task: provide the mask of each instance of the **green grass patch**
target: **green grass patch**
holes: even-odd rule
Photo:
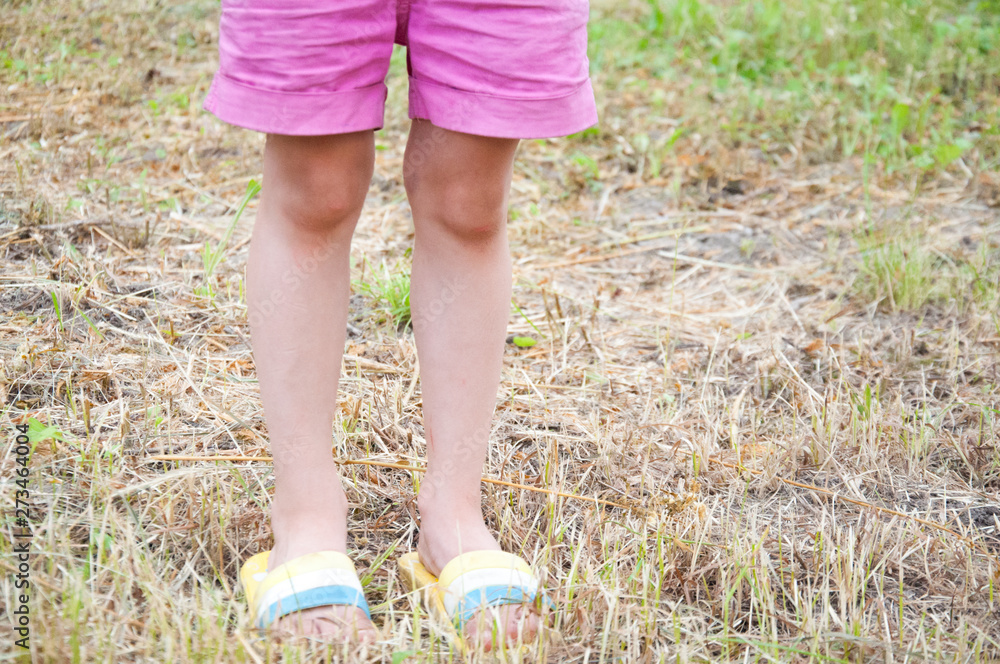
[[[988,242],[982,242],[973,255],[953,250],[946,252],[935,246],[935,242],[921,231],[908,228],[900,224],[876,230],[869,229],[858,234],[856,238],[859,248],[858,273],[853,285],[855,292],[868,302],[878,302],[888,311],[913,311],[930,304],[954,304],[963,310],[995,311],[1000,304],[1000,251]]]
[[[899,237],[883,233],[864,233],[858,240],[860,250],[859,273],[854,285],[859,294],[868,301],[881,301],[892,311],[917,309],[945,294],[942,275],[936,260],[919,236],[907,236]]]
[[[648,0],[643,11],[596,10],[590,25],[590,55],[593,73],[608,87],[623,94],[607,97],[613,105],[630,98],[638,108],[680,118],[682,129],[708,135],[722,133],[733,146],[752,144],[767,152],[791,143],[807,146],[809,160],[835,160],[872,152],[886,172],[940,170],[963,158],[970,168],[988,168],[1000,158],[1000,8],[997,3],[901,0],[740,0],[724,3],[695,0]],[[655,171],[669,155],[676,129],[667,129],[662,136],[646,136]],[[657,81],[689,83],[689,92],[670,109],[669,96]]]
[[[410,275],[408,271],[402,269],[399,265],[392,271],[383,263],[379,271],[372,270],[367,280],[355,280],[353,284],[356,291],[374,300],[374,311],[381,316],[379,322],[391,322],[396,329],[404,329],[411,324],[410,297]]]

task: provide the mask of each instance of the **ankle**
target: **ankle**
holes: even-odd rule
[[[431,499],[418,500],[418,508],[420,512],[420,524],[417,551],[424,566],[434,575],[439,575],[446,564],[460,554],[472,551],[491,550],[500,550],[499,544],[487,526],[478,499],[471,506],[467,500],[459,504],[436,495]]]
[[[439,523],[453,525],[480,523],[484,521],[481,503],[481,497],[478,493],[474,495],[464,495],[460,493],[444,491],[421,491],[417,498],[417,508],[423,523]]]
[[[281,563],[308,553],[324,550],[332,550],[346,553],[347,535],[347,508],[346,498],[318,501],[314,496],[312,502],[302,503],[284,495],[285,500],[274,500],[271,512],[271,525],[274,538],[274,562]]]
[[[348,507],[346,495],[341,487],[337,486],[330,490],[319,492],[277,491],[272,502],[271,517],[274,529],[322,527],[332,522],[346,522]]]

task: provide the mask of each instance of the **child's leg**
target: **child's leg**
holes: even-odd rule
[[[404,176],[415,225],[411,294],[415,338],[419,354],[425,431],[428,444],[428,471],[422,481],[418,502],[421,518],[419,552],[422,562],[436,575],[447,562],[462,552],[501,548],[484,523],[481,508],[481,477],[498,390],[511,294],[511,265],[506,232],[506,206],[517,140],[489,138],[443,130],[424,120],[414,120],[406,149]],[[521,607],[502,608],[509,636],[516,636],[521,620]],[[529,616],[523,620],[528,637],[537,630],[537,618]],[[477,620],[471,620],[465,631],[475,633]]]
[[[269,561],[269,569],[304,554],[322,550],[346,551],[347,501],[331,454],[332,426],[345,333],[349,286],[349,245],[372,175],[374,159],[373,132],[367,131],[350,134],[300,137],[268,135],[264,157],[264,189],[253,233],[247,268],[247,292],[254,358],[274,461],[276,489],[270,516],[276,543]],[[342,635],[356,623],[364,638],[375,632],[362,610],[352,607],[321,607],[280,618],[279,629],[308,634]]]

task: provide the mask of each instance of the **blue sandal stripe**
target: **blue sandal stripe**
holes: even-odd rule
[[[534,592],[525,592],[524,587],[512,587],[508,585],[491,585],[471,591],[464,596],[459,602],[452,620],[460,630],[467,621],[473,617],[477,611],[484,607],[493,607],[514,604],[534,604],[540,593]],[[542,600],[552,611],[557,610],[554,603],[547,595],[541,594]]]
[[[371,618],[370,610],[362,592],[350,586],[323,586],[288,595],[271,604],[256,622],[257,627],[263,628],[269,625],[278,618],[298,611],[322,606],[333,605],[355,606],[362,609],[368,618]]]

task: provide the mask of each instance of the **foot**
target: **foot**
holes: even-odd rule
[[[275,545],[268,559],[268,572],[297,557],[317,551],[337,551],[346,554],[346,499],[342,495],[329,502],[318,501],[306,509],[280,505],[276,500],[272,513],[272,526],[275,536]],[[363,610],[354,606],[331,605],[302,610],[279,618],[270,626],[277,636],[304,636],[330,642],[344,643],[348,642],[371,643],[377,639],[378,632]]]
[[[429,504],[425,501],[419,504],[421,519],[417,551],[421,562],[428,571],[437,577],[447,563],[460,554],[472,551],[488,550],[501,551],[501,547],[485,525],[478,505],[463,516],[456,515],[455,502],[443,501],[439,504]],[[488,651],[502,643],[512,644],[519,640],[527,642],[534,639],[538,632],[540,623],[538,614],[529,608],[521,605],[504,605],[497,607],[488,607],[480,610],[465,624],[463,636],[471,644],[480,646]]]

